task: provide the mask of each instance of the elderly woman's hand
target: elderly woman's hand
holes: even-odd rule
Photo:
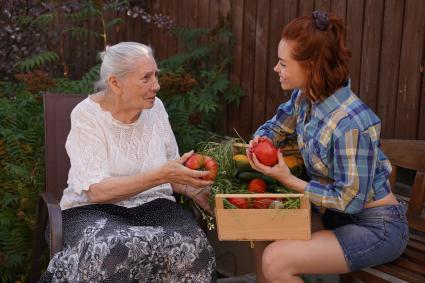
[[[186,153],[180,158],[176,160],[169,161],[161,167],[161,172],[164,172],[165,177],[169,183],[175,183],[179,184],[188,185],[197,188],[203,188],[214,183],[212,181],[208,181],[201,179],[209,174],[208,171],[203,171],[193,170],[188,168],[183,165],[186,160],[193,154],[193,151]]]
[[[185,186],[183,190],[183,193],[188,197],[192,199],[205,211],[211,215],[213,214],[213,213],[209,204],[210,193],[211,187],[209,186],[202,188],[196,188],[189,186]]]

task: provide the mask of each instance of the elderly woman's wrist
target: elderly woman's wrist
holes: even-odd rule
[[[185,185],[184,190],[184,195],[185,195],[190,198],[193,199],[195,195],[193,188],[187,185]]]
[[[149,174],[150,181],[152,184],[153,185],[158,185],[166,183],[171,183],[165,178],[165,174],[159,169],[157,169],[152,171],[151,170],[151,174]],[[138,176],[142,179],[147,179],[145,178],[149,175],[145,173],[147,172],[141,172]]]

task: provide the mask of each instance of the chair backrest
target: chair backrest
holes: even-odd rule
[[[45,133],[45,157],[46,179],[46,186],[45,190],[53,195],[57,200],[61,199],[63,192],[67,185],[68,174],[70,167],[70,162],[65,149],[65,142],[70,129],[70,114],[72,110],[76,105],[87,97],[86,95],[75,95],[51,93],[44,93],[44,111]]]
[[[384,152],[389,158],[393,166],[393,170],[390,179],[391,185],[394,189],[396,181],[397,168],[401,167],[416,171],[414,182],[411,191],[407,214],[410,228],[425,233],[425,216],[424,212],[425,196],[425,140],[408,140],[386,139],[382,139],[381,142],[382,148]]]

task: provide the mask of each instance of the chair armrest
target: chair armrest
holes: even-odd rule
[[[46,205],[48,213],[48,218],[50,230],[50,258],[56,253],[62,250],[63,232],[62,221],[62,212],[58,201],[49,193],[45,192],[41,194],[40,198],[44,203]]]

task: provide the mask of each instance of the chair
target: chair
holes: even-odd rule
[[[404,253],[396,260],[392,262],[371,268],[367,268],[362,270],[342,275],[340,278],[343,283],[355,282],[355,278],[365,282],[375,283],[386,282],[425,282],[425,211],[424,207],[425,201],[425,141],[421,140],[403,140],[389,139],[387,140],[382,140],[382,147],[384,152],[389,158],[393,166],[393,170],[390,179],[391,187],[397,192],[396,176],[398,168],[407,168],[416,172],[414,182],[411,191],[410,198],[405,199],[409,202],[407,214],[409,225],[409,231],[410,239],[407,247]]]
[[[50,257],[62,249],[62,220],[61,209],[59,204],[62,194],[67,185],[67,179],[70,166],[70,162],[65,149],[65,142],[70,129],[70,114],[73,108],[88,96],[78,95],[59,94],[45,93],[44,98],[45,141],[46,179],[45,177],[46,186],[38,201],[36,226],[32,248],[30,282],[37,282],[40,275],[40,260],[41,254],[46,243],[44,237],[48,219],[50,226]]]
[[[45,141],[46,186],[38,201],[36,225],[32,247],[31,264],[31,269],[29,282],[37,282],[40,276],[40,270],[41,266],[40,259],[43,250],[46,244],[44,237],[48,220],[50,225],[50,258],[62,249],[62,216],[59,201],[62,197],[63,191],[67,186],[67,180],[70,167],[70,162],[65,149],[65,142],[70,129],[70,114],[73,108],[80,102],[88,96],[84,95],[77,95],[46,93],[44,99]],[[198,223],[206,232],[206,223],[196,208],[192,205],[192,212]]]

